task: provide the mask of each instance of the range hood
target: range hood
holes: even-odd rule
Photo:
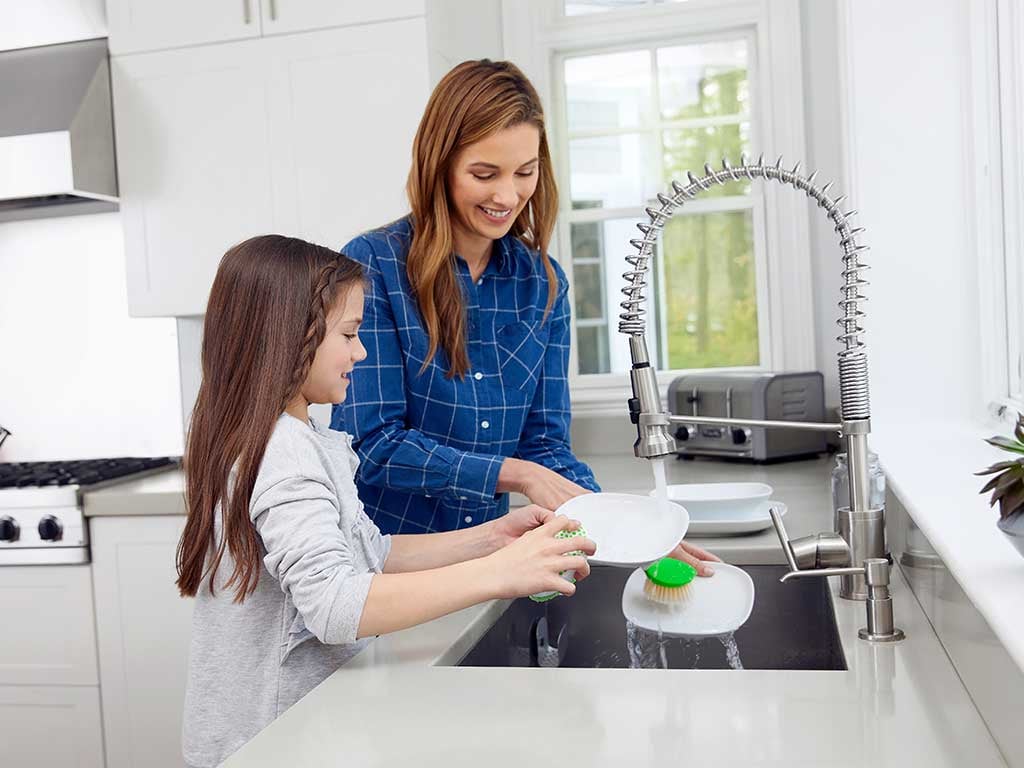
[[[109,71],[106,39],[100,39],[0,52],[0,221],[100,212],[117,209],[117,187]]]

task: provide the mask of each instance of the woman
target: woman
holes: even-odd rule
[[[567,378],[570,315],[565,276],[546,251],[557,210],[557,197],[538,96],[514,64],[485,61],[462,63],[443,78],[432,94],[416,135],[407,191],[411,206],[410,216],[351,241],[342,252],[364,265],[370,282],[362,327],[370,358],[352,373],[352,397],[335,410],[332,426],[350,432],[361,458],[360,494],[376,523],[386,532],[446,531],[485,522],[507,511],[507,491],[518,491],[550,510],[572,497],[598,488],[590,469],[576,459],[569,446],[569,400]]]
[[[511,63],[482,60],[461,63],[440,81],[429,100],[415,138],[407,191],[412,213],[403,219],[353,239],[342,251],[365,267],[369,284],[362,328],[369,358],[353,372],[350,399],[334,409],[332,427],[349,431],[360,456],[359,490],[369,515],[385,533],[445,531],[486,522],[507,512],[509,491],[518,491],[543,508],[555,509],[572,497],[599,489],[590,469],[575,457],[569,445],[570,405],[567,374],[570,337],[570,311],[565,274],[546,253],[559,206],[539,96],[521,71]]]

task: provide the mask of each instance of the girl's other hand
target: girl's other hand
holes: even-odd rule
[[[555,513],[549,509],[533,504],[523,507],[513,508],[505,515],[493,521],[494,549],[498,549],[507,545],[527,532],[541,526],[555,517]],[[578,523],[568,529],[574,531]]]
[[[492,581],[493,594],[500,598],[513,598],[544,592],[557,591],[564,595],[574,595],[576,586],[559,575],[564,571],[574,571],[578,582],[591,572],[586,557],[597,551],[595,543],[586,537],[554,538],[561,531],[575,529],[579,524],[564,516],[553,516],[541,525],[525,532],[515,540],[485,558]],[[575,550],[582,550],[585,555],[568,555]]]
[[[712,576],[715,570],[702,561],[721,562],[720,558],[711,553],[684,540],[670,553],[670,557],[686,562],[694,567],[697,571],[698,576],[705,577]]]
[[[572,498],[591,492],[542,465],[530,461],[508,458],[503,464],[499,480],[499,488],[506,490],[514,490],[525,495],[535,504],[548,509],[556,510],[564,503]]]

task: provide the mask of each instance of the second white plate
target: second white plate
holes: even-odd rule
[[[695,514],[691,516],[688,535],[692,537],[748,534],[758,532],[772,527],[769,510],[774,507],[783,518],[787,511],[787,506],[782,502],[774,500],[765,500],[755,510],[748,512],[739,512],[732,514],[726,511],[713,518],[702,518]]]

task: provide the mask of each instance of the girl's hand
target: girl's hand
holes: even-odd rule
[[[499,549],[509,544],[527,532],[541,526],[556,516],[551,510],[532,504],[524,507],[513,508],[505,515],[493,521],[494,550]],[[569,530],[574,530],[576,526],[570,526]]]
[[[720,558],[705,550],[683,540],[669,556],[670,557],[683,561],[693,566],[697,571],[698,576],[706,577],[713,575],[714,570],[703,561],[721,562]]]
[[[556,539],[554,535],[579,524],[561,515],[553,516],[543,524],[528,531],[510,543],[485,558],[487,571],[491,578],[492,590],[495,597],[512,598],[544,592],[557,591],[565,595],[573,595],[577,586],[559,575],[564,571],[574,571],[577,581],[586,577],[591,570],[585,556],[566,554],[579,549],[587,555],[593,555],[596,550],[594,542],[584,537]]]

